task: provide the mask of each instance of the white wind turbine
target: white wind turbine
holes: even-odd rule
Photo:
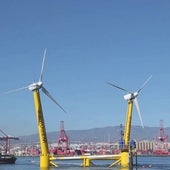
[[[137,99],[137,97],[139,93],[144,87],[151,78],[151,75],[144,83],[141,87],[140,89],[135,92],[132,92],[120,87],[109,82],[106,82],[110,85],[114,87],[124,91],[128,93],[124,96],[125,101],[126,99],[128,103],[126,118],[124,130],[123,137],[123,142],[124,144],[122,150],[121,148],[120,158],[121,166],[125,166],[123,167],[129,166],[129,162],[132,157],[130,157],[134,154],[131,154],[130,144],[131,128],[132,115],[133,109],[133,102],[134,102],[137,109],[138,114],[143,128],[143,124],[140,111],[139,106]]]
[[[138,102],[137,97],[138,96],[140,92],[148,82],[151,78],[153,76],[151,75],[143,84],[136,92],[132,92],[121,87],[116,85],[109,82],[107,82],[108,84],[114,87],[124,91],[128,93],[125,95],[124,94],[124,99],[128,101],[134,101],[136,107],[139,117],[142,127],[144,127],[141,114]]]
[[[64,111],[66,114],[66,112],[60,104],[59,106],[59,104],[51,95],[48,91],[43,85],[42,79],[43,77],[44,64],[45,62],[46,52],[47,50],[45,49],[44,51],[43,58],[42,62],[40,75],[39,80],[38,82],[35,82],[27,86],[26,86],[12,90],[5,92],[5,94],[11,93],[25,89],[27,89],[27,87],[30,91],[34,91],[37,90],[42,89],[42,92],[50,98],[54,103],[58,105],[58,107]]]
[[[27,86],[13,90],[6,92],[7,93],[5,94],[14,92],[28,88],[29,90],[33,92],[34,100],[35,107],[37,120],[39,136],[41,149],[40,162],[40,168],[47,168],[51,165],[58,167],[57,166],[52,160],[56,159],[50,155],[48,147],[48,143],[45,126],[42,109],[40,96],[39,92],[40,88],[45,95],[46,95],[65,112],[66,112],[58,103],[51,95],[48,91],[43,85],[42,79],[43,75],[44,65],[46,53],[46,48],[44,51],[42,63],[40,75],[39,80],[38,82],[35,82]]]

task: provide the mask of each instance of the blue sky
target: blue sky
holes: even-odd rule
[[[39,0],[35,1],[7,0],[2,0],[0,7],[0,75],[1,81],[0,85],[1,93],[10,90],[28,85],[38,80],[40,72],[43,52],[46,47],[47,51],[43,79],[44,85],[58,102],[63,106],[67,113],[63,113],[54,103],[41,93],[44,116],[47,131],[58,131],[60,127],[60,121],[64,120],[66,130],[75,129],[87,129],[97,127],[114,126],[124,124],[127,106],[127,102],[123,98],[124,92],[107,85],[106,80],[129,90],[134,91],[138,89],[151,74],[153,77],[141,92],[138,98],[144,124],[144,126],[158,126],[161,118],[164,122],[164,127],[170,127],[170,98],[169,94],[170,90],[170,69],[169,65],[170,61],[170,2],[157,0],[151,1],[144,0],[140,1],[109,1],[99,0],[49,1]],[[1,116],[0,123],[0,128],[8,134],[17,136],[37,133],[37,126],[32,93],[28,89],[7,95],[1,95],[0,102],[0,112]],[[132,125],[140,125],[140,122],[135,108],[134,107]]]

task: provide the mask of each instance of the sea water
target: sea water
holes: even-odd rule
[[[137,160],[137,166],[134,166],[131,170],[163,170],[170,170],[170,156],[165,156],[161,157],[155,156],[157,157],[147,156],[141,156],[134,159],[134,163],[135,165]],[[57,161],[56,163],[58,164],[58,168],[50,167],[49,170],[93,170],[128,170],[130,169],[125,168],[115,167],[109,168],[109,165],[112,163],[111,160],[107,161],[99,160],[101,161],[93,161],[94,165],[94,166],[85,168],[80,166],[82,162],[80,161],[70,161],[66,160],[68,161]],[[12,164],[0,165],[0,170],[44,170],[39,167],[39,157],[18,157],[15,164]]]

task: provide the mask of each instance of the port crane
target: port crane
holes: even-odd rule
[[[55,151],[54,152],[55,155],[68,155],[69,153],[69,139],[64,128],[64,121],[60,121],[60,131],[58,140],[57,144],[58,142],[58,145]]]
[[[19,138],[17,137],[12,136],[8,135],[3,131],[0,129],[0,132],[5,136],[0,136],[0,140],[5,141],[5,147],[4,144],[1,143],[1,145],[5,148],[5,152],[6,154],[10,154],[10,141],[11,139],[15,140],[19,140]]]
[[[163,120],[160,120],[160,125],[157,137],[156,138],[154,153],[154,154],[159,155],[167,155],[169,154],[168,149],[168,135],[165,134],[163,123]]]
[[[150,76],[144,83],[136,92],[132,92],[121,87],[116,85],[109,82],[106,82],[110,85],[116,88],[126,92],[128,94],[124,95],[124,99],[128,102],[126,118],[124,132],[123,138],[124,142],[124,148],[121,153],[120,160],[121,166],[124,167],[128,167],[132,160],[132,157],[129,155],[131,155],[130,151],[129,147],[130,148],[129,144],[130,144],[131,125],[132,118],[133,104],[134,102],[141,122],[142,127],[144,127],[143,125],[142,116],[141,118],[141,113],[140,111],[138,102],[137,97],[138,96],[140,92],[148,82],[151,78],[153,76]]]
[[[40,161],[40,168],[49,168],[50,166],[51,165],[56,167],[59,166],[55,163],[51,161],[55,160],[55,158],[51,155],[50,155],[49,151],[47,138],[45,125],[42,108],[40,94],[40,90],[56,104],[58,105],[58,107],[66,113],[62,106],[60,106],[58,102],[55,100],[44,86],[42,81],[43,75],[44,65],[46,54],[46,48],[44,51],[40,74],[39,81],[33,83],[27,86],[23,87],[13,90],[6,92],[6,94],[13,92],[20,91],[18,90],[28,89],[33,92],[33,94],[35,109],[36,115],[38,128],[39,136],[41,150]]]

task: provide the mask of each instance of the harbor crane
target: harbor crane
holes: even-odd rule
[[[160,120],[160,125],[157,137],[156,138],[155,145],[154,154],[159,155],[167,155],[169,154],[168,147],[168,135],[166,135],[163,124],[163,120]]]
[[[0,132],[5,136],[0,136],[0,140],[5,141],[5,146],[1,143],[4,148],[5,148],[5,152],[6,154],[10,154],[10,141],[11,139],[15,140],[19,140],[19,138],[17,137],[11,136],[6,134],[5,132],[0,129]]]
[[[64,128],[64,121],[60,121],[60,131],[58,141],[58,145],[54,153],[54,154],[59,155],[68,155],[69,153],[69,139]]]

